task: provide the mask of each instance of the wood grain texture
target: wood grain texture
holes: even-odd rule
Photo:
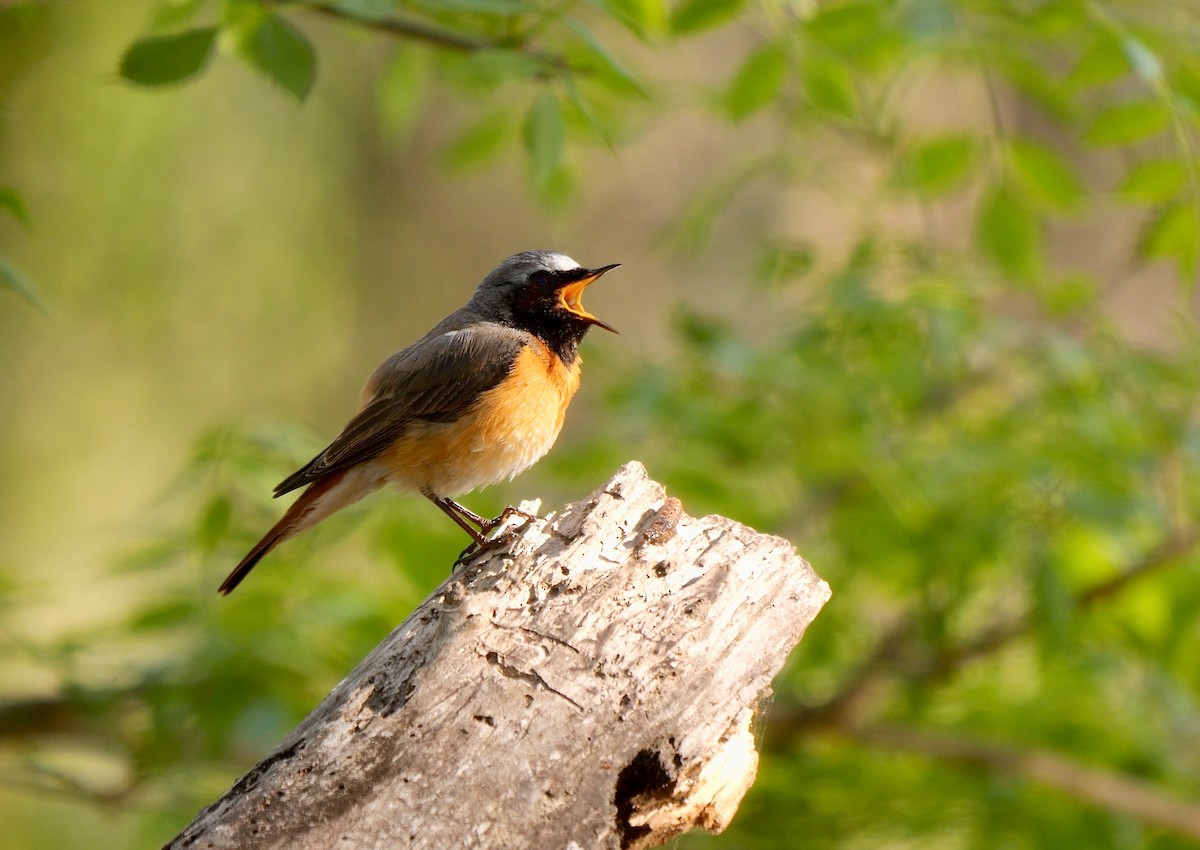
[[[591,497],[516,530],[511,541],[460,566],[442,586],[368,656],[281,744],[169,844],[170,848],[622,848],[655,846],[696,825],[717,832],[727,825],[756,772],[752,719],[772,680],[830,593],[790,544],[720,517],[691,518],[637,463],[629,463]]]

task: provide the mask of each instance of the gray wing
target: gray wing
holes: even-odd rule
[[[391,356],[375,371],[368,383],[369,399],[336,439],[306,465],[279,484],[274,492],[278,496],[377,456],[404,433],[413,421],[453,421],[485,392],[506,378],[529,335],[497,324],[477,324],[470,327],[433,334]]]

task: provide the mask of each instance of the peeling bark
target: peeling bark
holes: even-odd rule
[[[629,463],[590,497],[549,518],[520,524],[505,543],[467,561],[374,651],[271,753],[172,841],[169,848],[410,848],[489,847],[636,848],[656,846],[695,826],[718,832],[726,827],[755,776],[757,759],[751,727],[756,705],[830,592],[786,540],[762,535],[723,517],[690,518],[637,463]]]

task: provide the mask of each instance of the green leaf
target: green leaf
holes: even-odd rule
[[[1149,223],[1142,237],[1141,252],[1147,258],[1175,259],[1182,275],[1190,280],[1195,274],[1200,253],[1200,217],[1194,205],[1186,202],[1166,208],[1160,216]]]
[[[568,77],[562,82],[570,103],[574,107],[575,113],[584,120],[590,130],[610,149],[614,147],[612,128],[602,120],[584,98],[572,78]]]
[[[1032,102],[1063,123],[1075,123],[1078,119],[1079,103],[1071,91],[1064,86],[1056,75],[1050,73],[1046,64],[1010,51],[997,54],[994,67],[1000,75],[1023,95],[1027,96]]]
[[[741,67],[730,84],[724,96],[724,107],[730,119],[736,122],[741,121],[768,105],[777,98],[787,73],[787,56],[778,44],[768,43],[751,54]]]
[[[202,512],[196,527],[195,536],[197,545],[204,551],[212,551],[220,543],[227,533],[230,527],[232,516],[232,506],[228,497],[223,494],[214,494]]]
[[[1013,138],[1007,143],[1006,150],[1013,177],[1029,199],[1041,206],[1060,211],[1077,208],[1085,193],[1085,189],[1073,170],[1059,154],[1042,143],[1026,138]]]
[[[496,155],[499,151],[512,123],[511,116],[507,110],[499,110],[485,116],[470,127],[451,143],[444,156],[448,165],[459,168],[467,167],[478,164]]]
[[[1049,283],[1041,294],[1042,301],[1049,313],[1054,316],[1068,316],[1081,312],[1095,303],[1097,290],[1096,284],[1090,277],[1081,274],[1067,277]]]
[[[393,136],[401,134],[410,127],[427,90],[426,81],[427,56],[425,52],[411,44],[400,44],[382,77],[378,89],[378,100],[381,120],[386,131]]]
[[[562,157],[565,139],[565,129],[561,107],[557,98],[552,90],[545,88],[535,100],[526,116],[523,131],[524,144],[533,165],[535,178],[539,184],[544,184],[557,167]]]
[[[159,31],[168,31],[177,29],[188,23],[198,12],[207,0],[164,0],[160,5],[153,18],[152,29]]]
[[[815,253],[811,246],[804,244],[772,244],[764,247],[756,266],[756,280],[767,285],[776,285],[792,281],[804,276],[814,267],[816,260]]]
[[[815,13],[804,23],[805,33],[845,56],[850,56],[876,41],[884,27],[882,4],[867,2],[826,3],[815,7]]]
[[[1038,636],[1048,649],[1056,649],[1064,642],[1069,632],[1069,627],[1074,607],[1073,598],[1065,582],[1052,561],[1038,557],[1034,572],[1032,586],[1034,597],[1034,611],[1035,617],[1040,626]]]
[[[846,118],[853,118],[857,110],[857,99],[852,78],[844,65],[835,60],[824,58],[816,58],[805,62],[801,69],[802,86],[809,105],[815,110]]]
[[[300,101],[304,100],[311,89],[315,76],[316,55],[314,49],[305,35],[283,18],[273,13],[268,13],[259,17],[257,24],[242,34],[239,43],[240,54],[253,66]]]
[[[1106,85],[1126,75],[1129,69],[1128,63],[1118,41],[1108,33],[1103,33],[1086,47],[1064,81],[1070,86],[1077,88],[1100,86]]]
[[[693,33],[721,25],[736,17],[746,0],[683,0],[671,11],[670,24],[672,32],[677,35]]]
[[[20,193],[10,187],[0,185],[0,209],[5,211],[25,225],[29,225],[30,220],[24,200]]]
[[[667,25],[668,17],[664,0],[600,0],[600,2],[614,17],[640,37],[644,38],[650,35],[665,32]]]
[[[610,72],[601,76],[601,81],[628,94],[643,98],[649,98],[649,93],[642,82],[630,67],[609,51],[584,24],[569,18],[566,25],[576,34],[587,49],[587,56],[597,58],[602,66],[601,71]]]
[[[1122,198],[1131,202],[1153,204],[1162,204],[1176,196],[1185,186],[1187,178],[1185,165],[1177,159],[1154,159],[1141,162],[1131,168],[1117,191]]]
[[[544,72],[544,65],[538,58],[518,50],[488,49],[474,52],[465,57],[452,57],[450,67],[455,81],[469,90],[482,92],[490,90],[500,83],[511,80],[531,79]]]
[[[534,10],[536,7],[521,0],[422,0],[418,5],[434,10],[449,12],[464,12],[476,14],[495,16],[508,16],[521,14]]]
[[[931,138],[914,144],[901,155],[896,164],[892,177],[894,185],[913,190],[930,197],[946,194],[960,187],[969,175],[977,153],[977,143],[973,137],[958,134]]]
[[[1037,221],[1007,188],[1000,186],[994,188],[982,198],[978,209],[975,230],[975,239],[981,251],[987,256],[1006,274],[1015,278],[1027,278],[1035,275],[1041,264],[1041,236]]]
[[[1125,145],[1137,142],[1162,132],[1170,124],[1170,113],[1166,106],[1159,101],[1145,100],[1112,106],[1098,114],[1085,134],[1086,141],[1097,146]]]
[[[44,314],[48,314],[48,310],[37,290],[29,280],[14,267],[0,257],[0,287],[7,288],[23,298]]]
[[[120,75],[131,82],[145,86],[156,86],[180,83],[198,74],[205,66],[211,55],[217,32],[216,27],[205,27],[166,36],[157,36],[140,39],[128,48],[122,57],[119,68]]]

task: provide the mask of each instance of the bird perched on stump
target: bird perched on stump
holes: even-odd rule
[[[220,585],[219,592],[228,595],[271,549],[387,484],[423,494],[482,546],[491,530],[517,511],[509,507],[496,519],[485,519],[454,501],[454,497],[517,475],[545,455],[554,443],[581,378],[578,345],[592,325],[616,331],[582,307],[581,295],[590,284],[620,264],[586,269],[562,253],[528,250],[505,259],[481,281],[470,300],[413,344],[387,358],[367,380],[358,412],[329,446],[275,488],[275,497],[305,486],[305,491]]]

